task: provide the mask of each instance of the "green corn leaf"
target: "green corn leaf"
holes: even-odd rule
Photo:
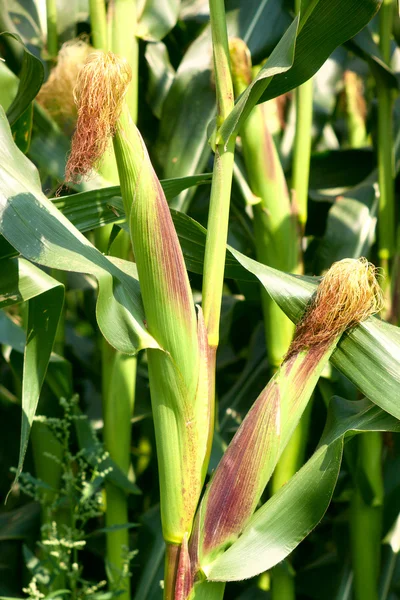
[[[399,329],[376,318],[371,318],[343,336],[331,359],[332,363],[338,368],[371,400],[396,417],[400,418],[400,406],[396,400],[400,381],[400,336]],[[319,279],[315,277],[296,276],[278,271],[249,258],[228,246],[225,269],[225,277],[234,279],[252,281],[259,280],[273,299],[294,323],[298,321],[317,286]],[[202,273],[203,266],[206,231],[199,223],[182,213],[172,210],[171,212],[184,255],[187,268],[196,273]],[[109,202],[118,209],[118,220],[123,217],[122,201],[115,197]]]
[[[12,131],[15,142],[19,149],[25,154],[27,154],[30,145],[33,121],[33,106],[31,103],[17,120],[16,120],[12,126]]]
[[[300,21],[297,37],[296,33],[297,23],[293,23],[276,47],[270,58],[258,76],[238,100],[234,108],[219,130],[219,135],[226,144],[232,135],[236,134],[242,122],[257,102],[263,102],[289,91],[311,78],[335,49],[357,33],[369,22],[379,8],[380,0],[347,0],[344,4],[342,0],[315,0],[307,3],[303,1]],[[283,62],[280,70],[268,72],[269,66],[274,64],[273,57],[275,53],[279,54],[279,60],[286,51],[286,62]],[[294,61],[289,61],[290,54],[294,51],[295,44]],[[273,76],[272,80],[264,79]]]
[[[236,103],[234,108],[218,131],[218,135],[226,144],[232,135],[237,135],[241,125],[249,115],[263,93],[267,88],[276,74],[285,73],[290,69],[294,61],[296,40],[299,21],[297,16],[274,49],[271,55],[266,62],[257,75],[247,88],[240,96]]]
[[[125,213],[123,207],[121,195],[120,186],[113,186],[75,194],[65,197],[53,198],[52,202],[81,232],[85,232],[107,224],[125,220]],[[212,174],[203,174],[186,177],[164,180],[160,181],[167,200],[171,200],[181,192],[193,186],[211,183]]]
[[[93,247],[71,224],[42,193],[38,174],[34,166],[15,146],[4,112],[1,111],[0,119],[0,232],[20,253],[28,259],[47,267],[90,274],[97,279],[99,286],[99,293],[97,305],[97,316],[100,328],[111,345],[128,354],[133,354],[144,347],[159,347],[155,341],[146,330],[144,323],[144,314],[134,266],[125,261],[120,262],[116,259],[109,260]]]
[[[225,583],[217,582],[203,581],[196,583],[187,600],[222,600],[224,596],[225,587]]]
[[[40,60],[27,50],[20,37],[15,33],[5,32],[0,35],[9,37],[19,42],[23,47],[23,56],[21,70],[19,78],[20,78],[17,94],[12,103],[8,109],[7,114],[10,123],[14,124],[28,108],[38,93],[42,84],[44,77],[44,67]]]
[[[1,259],[0,264],[3,273],[0,286],[0,308],[24,301],[28,301],[28,313],[26,343],[25,347],[22,386],[22,420],[19,458],[16,479],[21,472],[31,429],[37,406],[41,389],[46,373],[64,301],[64,287],[57,281],[52,278],[35,266],[23,259]]]
[[[371,317],[342,336],[337,348],[331,358],[332,364],[351,380],[368,398],[383,409],[396,417],[400,419],[400,407],[397,400],[400,381],[400,329],[374,317]],[[230,249],[233,256],[246,268],[257,277],[271,296],[292,321],[297,322],[304,311],[306,305],[317,287],[318,278],[295,276],[276,271],[253,260],[234,250]]]
[[[285,558],[320,521],[329,504],[335,487],[341,464],[344,437],[355,432],[368,431],[400,431],[400,422],[366,400],[356,402],[334,397],[330,405],[326,427],[318,448],[312,457],[296,475],[261,508],[254,514],[240,537],[226,552],[204,569],[209,581],[231,581],[249,578],[271,568]]]
[[[161,4],[156,0],[146,0],[143,7],[141,15],[139,16],[137,28],[135,33],[137,37],[150,41],[157,41],[163,39],[167,34],[175,25],[178,18],[180,7],[180,0],[164,0]]]

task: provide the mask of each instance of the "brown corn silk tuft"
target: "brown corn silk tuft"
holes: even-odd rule
[[[71,40],[63,44],[58,54],[57,61],[57,65],[53,68],[47,81],[41,88],[36,100],[44,107],[61,127],[71,132],[75,125],[77,117],[77,109],[74,97],[74,89],[77,82],[78,76],[88,57],[93,51],[93,49],[84,38]]]
[[[358,259],[344,259],[333,264],[324,277],[318,287],[314,298],[297,326],[294,338],[287,354],[285,360],[305,349],[315,346],[327,344],[347,329],[364,320],[373,314],[382,310],[384,304],[382,291],[377,280],[377,272],[375,267],[364,258]]]
[[[66,181],[79,181],[90,173],[92,169],[98,165],[107,148],[109,140],[114,134],[117,122],[120,116],[128,86],[131,80],[131,72],[129,64],[125,59],[110,52],[95,51],[91,54],[79,74],[74,94],[76,103],[78,107],[78,119],[75,133],[73,137],[71,151],[66,168]]]

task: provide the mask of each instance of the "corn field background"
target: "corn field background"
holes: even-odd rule
[[[400,222],[398,177],[400,162],[400,6],[393,0],[4,0],[0,5],[0,496],[0,598],[125,600],[400,600]]]

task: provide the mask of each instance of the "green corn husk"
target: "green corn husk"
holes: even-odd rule
[[[130,79],[130,69],[127,61],[110,53],[96,52],[90,56],[82,71],[79,90],[80,106],[79,114],[80,126],[69,158],[67,171],[72,177],[83,176],[100,160],[106,149],[109,138],[113,136],[122,195],[139,277],[146,318],[145,325],[158,344],[158,349],[148,349],[148,363],[150,387],[158,457],[163,535],[167,545],[164,599],[173,598],[180,543],[190,534],[205,475],[211,444],[211,435],[213,428],[213,413],[209,401],[215,354],[209,348],[203,316],[200,309],[197,317],[182,253],[164,193],[150,161],[145,145],[130,115],[125,99]]]
[[[208,377],[210,356],[201,310],[197,321],[184,260],[163,191],[151,164],[144,142],[125,109],[117,126],[114,144],[120,176],[122,196],[124,201],[140,282],[148,329],[164,351],[148,350],[149,376],[158,455],[161,499],[161,510],[164,539],[171,544],[180,544],[185,534],[190,533],[194,516],[204,479],[204,463],[210,448],[211,418]]]
[[[297,328],[295,338],[281,367],[258,398],[239,428],[216,470],[200,505],[190,545],[192,572],[199,572],[206,576],[212,564],[238,537],[257,506],[263,491],[282,452],[289,440],[311,396],[320,375],[336,346],[343,331],[381,308],[382,296],[374,275],[374,270],[365,259],[357,260],[347,259],[333,265],[318,288],[316,297]]]

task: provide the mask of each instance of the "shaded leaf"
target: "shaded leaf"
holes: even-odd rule
[[[100,328],[110,344],[125,353],[132,354],[145,347],[158,347],[155,341],[148,333],[144,324],[144,315],[134,266],[125,261],[109,260],[91,245],[52,204],[42,193],[38,174],[34,166],[15,146],[4,114],[0,116],[0,138],[1,142],[0,155],[0,230],[3,235],[23,256],[42,265],[63,270],[88,273],[96,277],[99,285],[99,292],[97,304],[97,316]]]
[[[10,123],[14,124],[17,120],[27,109],[40,90],[44,77],[44,70],[43,65],[40,60],[33,55],[24,45],[20,37],[16,34],[5,32],[0,35],[11,37],[19,42],[23,45],[23,56],[21,70],[19,77],[20,78],[17,94],[7,111],[7,115]]]
[[[22,388],[22,420],[19,461],[17,471],[17,478],[21,471],[28,443],[29,435],[49,361],[64,300],[64,287],[57,281],[24,259],[17,259],[13,258],[0,261],[4,274],[1,281],[0,290],[0,307],[7,306],[29,300],[27,330],[24,357]]]

